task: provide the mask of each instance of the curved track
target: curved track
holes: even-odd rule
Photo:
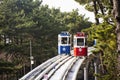
[[[64,57],[64,55],[60,56],[59,54],[58,56],[56,56],[48,60],[37,67],[31,71],[21,78],[18,80],[34,80],[35,76],[36,77],[42,72],[49,66],[54,63],[54,62],[62,57]]]
[[[57,56],[52,58],[48,60],[34,69],[30,72],[24,76],[20,79],[18,80],[76,80],[76,77],[79,69],[81,65],[85,59],[84,57],[82,58],[76,57],[65,55],[59,55]],[[93,47],[89,47],[88,50],[88,56],[91,54],[93,53],[91,51],[95,49]],[[73,52],[72,50],[71,53]]]

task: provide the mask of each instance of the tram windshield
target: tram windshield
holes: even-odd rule
[[[77,38],[77,46],[84,46],[84,38]]]
[[[62,41],[61,39],[62,43],[61,41],[62,44],[67,44],[67,37],[62,37]]]

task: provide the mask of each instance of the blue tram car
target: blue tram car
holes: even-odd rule
[[[71,36],[69,32],[60,32],[62,33],[58,34],[58,54],[61,54],[59,55],[64,54],[70,55],[71,47]]]

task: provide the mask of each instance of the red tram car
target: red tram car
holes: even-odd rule
[[[75,34],[73,39],[74,41],[73,48],[74,46],[74,56],[76,57],[77,56],[81,56],[79,57],[83,56],[87,56],[87,44],[86,46],[87,38],[86,40],[87,36],[85,35],[86,34],[82,32],[78,32],[76,35]]]

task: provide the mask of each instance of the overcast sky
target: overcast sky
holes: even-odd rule
[[[88,11],[84,9],[84,7],[79,5],[79,3],[78,3],[73,0],[43,0],[43,3],[41,4],[45,5],[45,4],[49,5],[50,8],[55,7],[56,8],[60,8],[60,9],[63,13],[64,11],[69,12],[73,10],[74,9],[78,9],[80,14],[83,14],[84,15],[85,13],[86,17],[90,17],[90,19],[89,20],[93,22],[95,22],[94,15],[92,12],[88,12]]]

